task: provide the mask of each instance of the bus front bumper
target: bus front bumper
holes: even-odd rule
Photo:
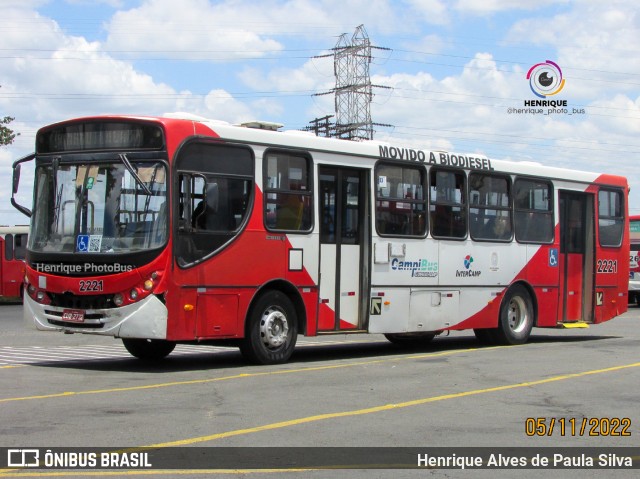
[[[28,326],[44,331],[60,331],[70,333],[92,334],[128,338],[166,339],[167,333],[167,307],[153,294],[138,302],[117,308],[85,310],[83,321],[77,322],[62,321],[64,308],[41,304],[32,299],[29,295],[25,293],[24,298],[23,319]]]

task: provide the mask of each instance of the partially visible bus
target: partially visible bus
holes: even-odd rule
[[[0,301],[21,299],[23,295],[23,286],[25,274],[25,257],[29,226],[0,226]]]
[[[35,153],[15,162],[12,204],[31,217],[24,302],[24,318],[39,330],[108,335],[121,338],[128,351],[138,358],[155,359],[167,356],[178,342],[236,345],[247,359],[262,364],[288,361],[300,333],[308,336],[351,333],[380,333],[398,344],[424,343],[447,330],[473,330],[481,342],[520,345],[528,340],[533,327],[576,327],[605,322],[627,311],[629,260],[628,183],[625,177],[412,148],[408,146],[321,138],[301,132],[278,132],[277,125],[258,122],[236,126],[195,117],[108,116],[76,119],[44,127],[37,132]],[[21,166],[35,158],[33,211],[15,201]]]
[[[634,303],[640,306],[640,215],[629,216],[630,230],[630,261],[629,284],[629,303]]]

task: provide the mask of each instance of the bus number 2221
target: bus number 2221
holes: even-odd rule
[[[103,280],[80,280],[79,283],[79,292],[99,292],[103,291]]]

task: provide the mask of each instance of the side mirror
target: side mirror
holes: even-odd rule
[[[13,176],[12,191],[11,204],[19,211],[28,217],[31,217],[32,211],[16,202],[15,197],[18,191],[21,169],[21,164],[25,162],[33,160],[35,158],[35,154],[31,154],[14,162],[13,167]]]
[[[13,175],[13,195],[15,195],[18,191],[20,176],[21,166],[22,165],[18,164],[14,166]]]

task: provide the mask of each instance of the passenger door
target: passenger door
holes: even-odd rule
[[[575,192],[560,191],[560,253],[559,257],[560,275],[560,308],[559,315],[562,322],[592,321],[591,312],[593,308],[595,238],[594,225],[594,195]]]
[[[318,332],[325,332],[363,329],[368,301],[367,295],[369,279],[368,265],[370,228],[367,218],[368,178],[365,170],[325,166],[319,166],[320,280],[320,308],[318,318]]]

